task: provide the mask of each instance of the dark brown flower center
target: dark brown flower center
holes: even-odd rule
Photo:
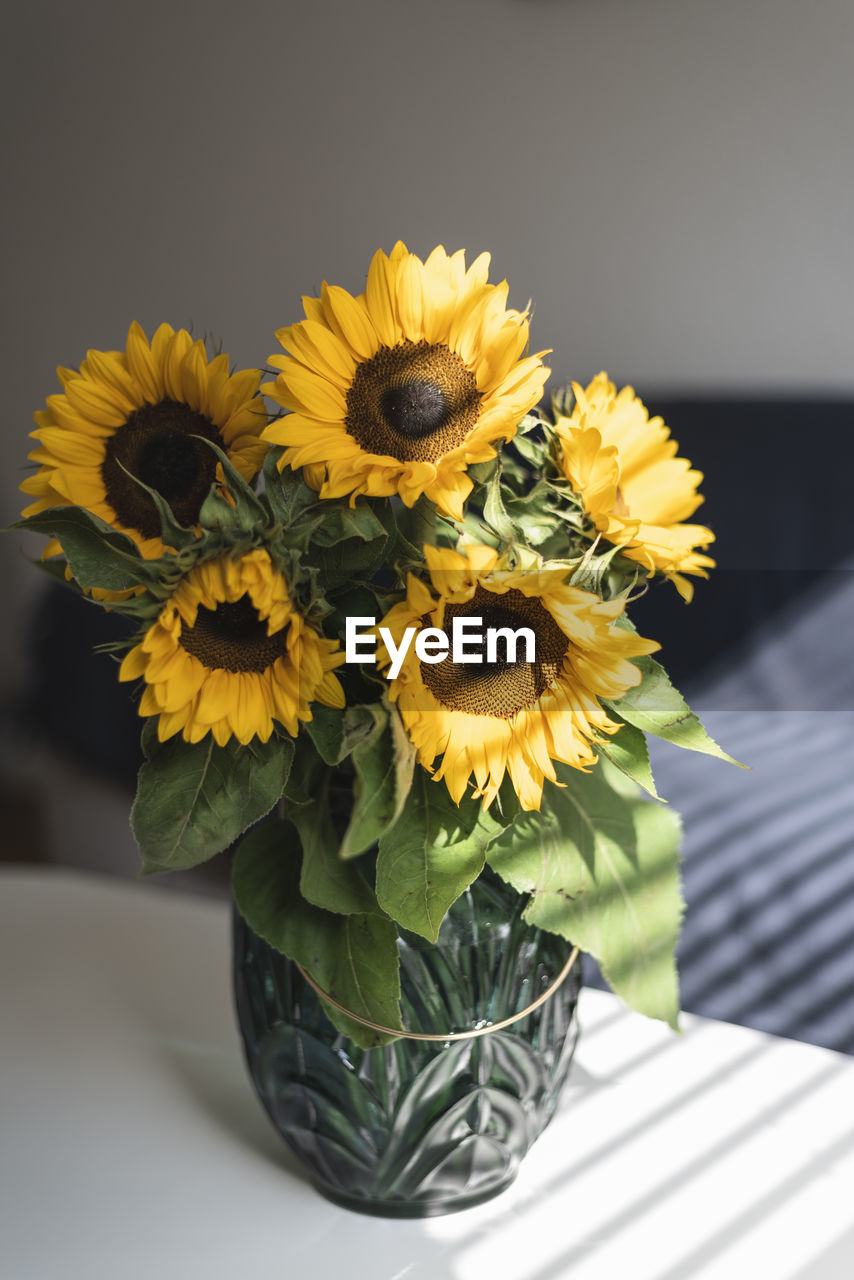
[[[382,347],[374,356],[358,365],[346,398],[347,410],[344,426],[365,452],[393,457],[399,461],[436,461],[462,443],[478,421],[481,399],[474,376],[460,357],[445,346],[405,340],[393,347]]]
[[[268,637],[266,620],[261,619],[249,596],[245,595],[234,602],[222,602],[213,610],[203,606],[199,607],[195,624],[191,628],[183,624],[180,645],[209,669],[223,669],[233,672],[263,672],[285,653],[286,627]]]
[[[411,439],[419,439],[442,428],[448,413],[448,403],[441,388],[429,382],[413,381],[400,386],[390,387],[383,395],[381,401],[381,412],[387,424],[397,433]]]
[[[182,403],[165,399],[156,404],[146,405],[135,411],[107,442],[101,472],[108,501],[120,522],[147,539],[161,534],[161,522],[152,498],[131,477],[135,477],[166,499],[180,525],[191,527],[197,523],[201,507],[215,478],[216,456],[203,441],[208,439],[224,449],[224,443],[218,429],[209,419]]]
[[[451,641],[453,619],[457,617],[481,617],[484,636],[488,628],[517,630],[522,627],[531,628],[535,638],[535,660],[509,662],[501,658],[507,651],[500,636],[497,641],[498,660],[490,663],[454,663],[450,655],[437,664],[421,663],[421,679],[438,701],[449,709],[509,720],[525,707],[532,705],[558,679],[569,644],[567,637],[541,602],[514,588],[500,595],[478,586],[472,599],[464,603],[447,605],[444,616],[444,630]],[[524,642],[520,640],[517,653],[525,655]],[[423,626],[432,626],[428,617],[421,620]]]

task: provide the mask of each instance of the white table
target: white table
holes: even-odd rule
[[[581,996],[582,1033],[572,1077],[555,1120],[526,1159],[515,1186],[485,1206],[439,1219],[397,1222],[364,1217],[329,1205],[307,1184],[255,1098],[244,1067],[231,1006],[227,907],[144,883],[128,884],[77,872],[5,869],[0,877],[0,1276],[8,1280],[248,1280],[258,1277],[328,1280],[679,1280],[689,1277],[772,1280],[849,1280],[854,1274],[854,1058],[700,1018],[686,1017],[683,1037],[625,1011],[612,996],[591,990]]]

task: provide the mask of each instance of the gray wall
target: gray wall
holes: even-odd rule
[[[509,277],[513,302],[535,301],[534,344],[553,348],[556,375],[586,379],[605,365],[616,379],[647,387],[848,392],[854,387],[851,265],[854,7],[850,0],[353,0],[138,3],[30,0],[4,19],[3,111],[7,150],[5,390],[3,516],[14,516],[31,412],[55,389],[54,365],[78,363],[88,347],[119,347],[132,317],[150,330],[162,319],[219,334],[236,362],[255,365],[273,350],[272,330],[300,317],[299,296],[328,279],[359,290],[373,249],[401,237],[422,254],[436,244],[493,252],[494,276]],[[32,596],[38,578],[22,559],[23,538],[6,537],[0,550],[6,583],[17,597]],[[17,614],[9,614],[1,657],[4,684],[15,684],[23,666]]]

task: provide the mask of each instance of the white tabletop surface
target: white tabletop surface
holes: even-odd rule
[[[231,1004],[229,923],[227,906],[146,884],[113,881],[83,873],[6,869],[0,875],[0,1276],[5,1280],[398,1280],[675,1280],[754,1280],[849,1280],[854,1274],[854,1058],[721,1023],[685,1016],[683,1037],[627,1012],[612,996],[588,989],[581,998],[582,1033],[572,1075],[556,1118],[525,1160],[515,1186],[485,1206],[442,1218],[399,1222],[365,1217],[330,1205],[311,1188],[262,1111],[245,1071]]]

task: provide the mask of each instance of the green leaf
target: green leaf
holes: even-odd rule
[[[372,542],[379,538],[387,539],[388,533],[367,502],[359,502],[352,508],[348,505],[331,505],[329,510],[325,511],[322,524],[316,533],[314,540],[317,546],[328,548],[348,539],[358,539],[364,542]]]
[[[486,846],[503,830],[497,817],[484,813],[478,801],[467,799],[455,806],[444,783],[437,783],[422,769],[418,768],[398,825],[380,839],[376,881],[377,898],[382,908],[403,927],[435,942],[446,911],[483,870]]]
[[[475,485],[488,485],[494,474],[503,463],[504,459],[502,455],[500,462],[497,457],[485,462],[471,464],[467,467],[466,472],[467,476],[472,480]]]
[[[534,467],[536,472],[543,470],[546,450],[544,445],[540,440],[530,439],[517,433],[512,440],[513,446],[523,459]]]
[[[314,531],[304,559],[304,565],[315,569],[328,594],[343,584],[351,584],[357,579],[368,579],[385,564],[388,546],[388,534],[370,512],[370,520],[381,530],[381,536],[374,531],[371,537],[353,536],[337,537],[335,532],[336,520],[325,516]],[[321,541],[321,535],[326,539],[334,539],[330,544]],[[368,531],[368,521],[363,520],[363,530]]]
[[[514,522],[509,516],[504,505],[501,489],[501,469],[497,467],[488,486],[486,499],[483,510],[484,518],[498,536],[504,541],[511,542],[518,538],[518,530]]]
[[[550,505],[551,489],[543,481],[528,489],[523,496],[516,496],[502,484],[504,467],[495,472],[489,484],[483,511],[485,519],[497,535],[505,542],[524,540],[532,546],[538,546],[554,534],[559,522]]]
[[[141,853],[143,874],[189,868],[205,861],[231,845],[247,828],[266,815],[281,797],[294,755],[294,741],[274,736],[265,744],[254,738],[246,747],[232,738],[223,748],[217,745],[210,733],[199,744],[188,744],[178,737],[158,744],[153,717],[143,733],[143,745],[149,758],[140,770],[137,794],[131,813],[131,825]]]
[[[263,468],[265,492],[275,518],[285,527],[289,526],[309,508],[318,505],[318,494],[303,481],[301,470],[295,471],[286,466],[280,472],[277,463],[284,451],[283,448],[271,448],[265,457]]]
[[[489,864],[518,891],[533,895],[524,915],[532,923],[566,938],[596,958],[608,983],[631,1008],[678,1028],[678,983],[674,955],[683,908],[679,877],[680,820],[673,810],[643,799],[626,779],[601,765],[589,774],[558,765],[560,788],[547,783],[541,813],[524,813],[488,848]]]
[[[355,746],[372,733],[376,727],[376,719],[369,705],[350,705],[343,711],[316,704],[312,707],[313,719],[307,723],[306,729],[312,740],[317,751],[326,764],[333,766],[338,764],[352,752]]]
[[[375,504],[374,511],[389,536],[389,542],[385,553],[386,563],[390,568],[396,565],[406,566],[411,565],[420,565],[424,562],[421,548],[412,542],[401,527],[391,501]]]
[[[571,384],[553,391],[551,398],[551,417],[556,420],[557,418],[570,416],[575,402],[574,392]]]
[[[291,768],[283,788],[283,793],[287,800],[298,805],[311,804],[316,795],[326,770],[323,762],[318,755],[311,740],[306,733],[307,726],[303,726],[298,739]]]
[[[58,556],[53,556],[46,559],[27,559],[35,568],[49,577],[75,591],[78,595],[82,594],[80,586],[72,577],[68,577],[66,573],[69,564],[65,558]]]
[[[360,738],[352,748],[352,759],[355,771],[351,817],[341,845],[341,856],[345,858],[357,856],[373,846],[379,838],[395,826],[404,807],[411,786],[415,757],[414,749],[403,727],[397,710],[381,703],[373,703],[358,709],[363,717],[365,710],[372,716],[373,726],[367,734],[362,733],[364,722],[359,723]]]
[[[126,468],[122,463],[117,461],[117,466],[141,489],[147,493],[155,508],[161,525],[161,537],[164,544],[178,551],[196,542],[197,536],[194,529],[180,525],[169,504],[157,490],[147,485]]]
[[[647,743],[644,733],[633,725],[627,723],[615,714],[614,718],[620,722],[621,727],[615,735],[599,745],[598,750],[618,769],[640,786],[653,798],[660,799],[657,792],[651,768]]]
[[[506,513],[531,545],[538,546],[554,533],[560,524],[557,517],[549,504],[551,493],[550,487],[541,481],[522,498],[514,498],[508,501],[505,507]]]
[[[616,702],[606,702],[621,718],[639,729],[684,748],[711,755],[734,764],[740,764],[726,753],[707,733],[699,719],[690,709],[680,693],[672,685],[663,667],[648,656],[640,656],[632,660],[644,675],[640,685],[630,690]]]
[[[11,528],[32,530],[59,539],[75,580],[85,590],[96,588],[113,591],[126,591],[157,578],[156,561],[146,561],[140,555],[132,539],[114,530],[98,517],[79,507],[67,506],[49,509],[15,523]]]
[[[277,534],[274,540],[275,545],[291,550],[295,550],[304,553],[308,550],[315,531],[322,525],[324,517],[321,511],[311,507],[303,514],[295,519],[288,527]]]
[[[278,546],[305,552],[315,531],[324,521],[325,515],[317,494],[303,481],[301,469],[296,471],[286,467],[279,473],[277,461],[284,449],[271,449],[266,455],[263,468],[265,495],[273,516],[281,527],[274,541]]]
[[[236,906],[254,932],[309,973],[319,986],[346,1008],[381,1025],[402,1029],[399,1006],[400,992],[397,930],[391,921],[376,915],[336,915],[307,903],[300,893],[300,849],[298,835],[289,822],[278,820],[260,826],[242,841],[234,858],[232,884]],[[337,1028],[363,1049],[383,1044],[393,1038],[364,1027],[324,1003],[324,1009]]]
[[[215,533],[232,533],[242,528],[241,516],[237,508],[227,501],[214,484],[203,502],[199,514],[199,523],[205,531]]]
[[[512,438],[514,439],[525,436],[539,430],[541,433],[544,426],[544,420],[536,408],[525,415],[517,426],[516,436]]]
[[[232,532],[238,530],[246,532],[267,528],[270,524],[270,515],[263,502],[233,465],[226,453],[212,441],[202,435],[193,437],[215,453],[225,478],[230,500],[221,493],[219,481],[215,481],[203,503],[199,515],[199,524],[208,532]],[[156,509],[161,523],[161,535],[165,543],[179,551],[197,541],[196,529],[182,526],[175,517],[170,505],[157,490],[146,484],[122,465],[122,470],[148,495]]]
[[[300,887],[304,898],[315,906],[339,914],[370,913],[381,914],[374,894],[355,863],[342,860],[329,804],[329,776],[327,771],[319,788],[314,795],[311,803],[304,805],[290,804],[287,815],[299,832],[303,853]]]
[[[228,532],[239,530],[247,533],[267,529],[271,524],[270,514],[262,499],[235,468],[224,451],[211,441],[200,435],[199,440],[213,450],[221,466],[230,498],[230,502],[219,493],[217,484],[213,485],[201,508],[199,522],[205,530]]]

